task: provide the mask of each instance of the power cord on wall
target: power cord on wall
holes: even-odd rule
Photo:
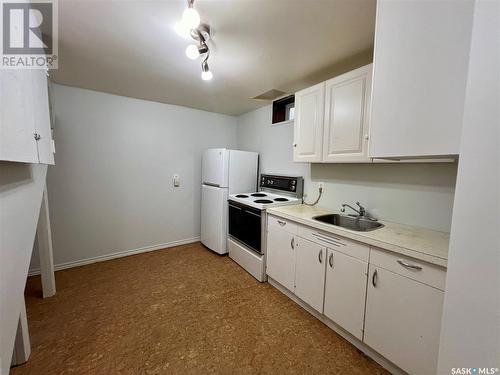
[[[323,191],[323,187],[321,183],[318,188],[318,192],[319,192],[317,199],[312,203],[307,203],[303,198],[303,204],[310,206],[314,206],[320,201]]]

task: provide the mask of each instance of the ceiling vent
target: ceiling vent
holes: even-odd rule
[[[273,89],[271,89],[253,98],[253,99],[258,100],[263,100],[270,101],[284,96],[288,93],[279,90]]]

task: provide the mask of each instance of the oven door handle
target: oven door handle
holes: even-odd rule
[[[243,208],[238,206],[233,205],[229,203],[227,204],[229,205],[227,206],[232,207],[236,209],[243,210]]]
[[[261,215],[247,210],[245,210],[245,213],[248,213],[257,217],[261,218]]]

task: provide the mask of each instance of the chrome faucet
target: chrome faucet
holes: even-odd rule
[[[349,216],[359,217],[357,218],[363,218],[374,221],[377,221],[377,219],[370,216],[366,213],[366,209],[359,203],[361,202],[356,202],[356,205],[360,208],[358,209],[357,209],[348,204],[342,204],[342,208],[339,210],[344,213],[345,211],[345,207],[349,207],[349,208],[354,211],[359,215],[349,214]]]

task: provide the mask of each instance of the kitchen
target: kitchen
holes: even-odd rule
[[[0,138],[2,227],[1,373],[212,373],[243,372],[445,374],[466,368],[495,373],[500,358],[498,200],[498,46],[493,42],[498,31],[498,3],[484,0],[456,2],[326,1],[265,3],[254,1],[234,3],[201,1],[191,2],[58,2],[59,67],[48,71],[31,69],[34,92],[21,109],[16,101],[32,90],[14,76],[28,71],[2,70]],[[37,137],[24,140],[14,126],[34,121]],[[179,36],[178,19],[191,23],[188,35]],[[39,112],[27,117],[31,105]],[[142,60],[154,52],[155,60]]]

